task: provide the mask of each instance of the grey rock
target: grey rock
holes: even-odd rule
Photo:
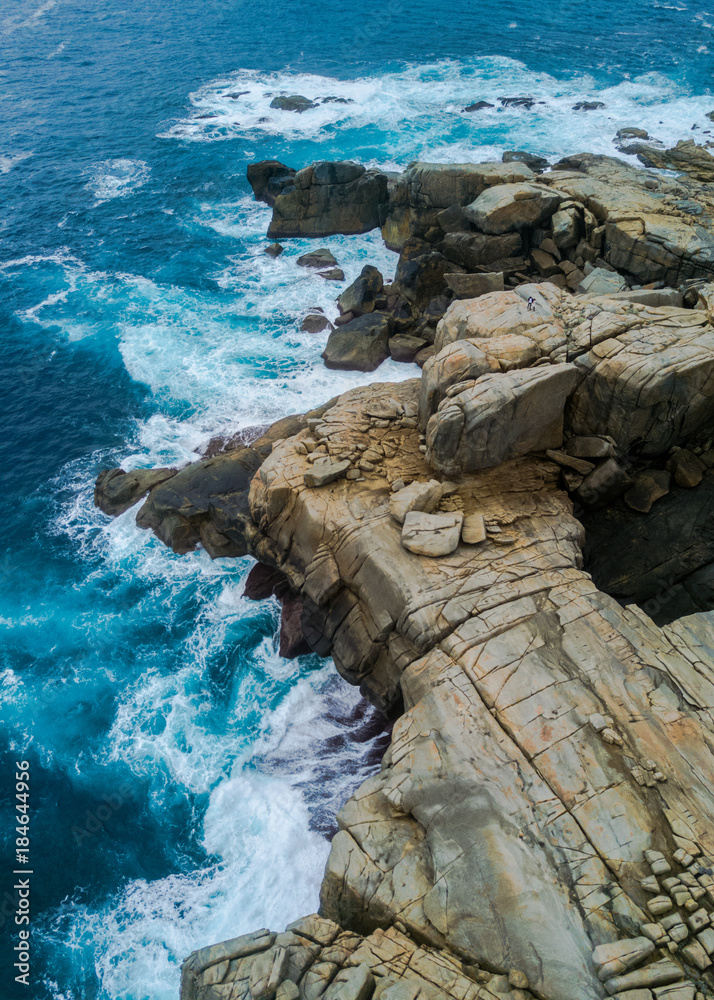
[[[288,187],[292,186],[296,171],[277,160],[268,160],[249,164],[247,170],[247,179],[252,188],[255,199],[272,206],[280,192]]]
[[[298,266],[310,268],[320,269],[339,264],[332,252],[327,248],[321,248],[303,255],[297,259]]]
[[[501,291],[504,287],[504,278],[503,273],[486,272],[469,274],[456,273],[452,274],[446,273],[444,277],[447,284],[453,291],[456,298],[469,299],[494,291]]]
[[[605,988],[610,996],[619,992],[632,989],[665,985],[681,981],[683,977],[680,968],[672,962],[667,960],[663,960],[640,969],[629,972],[623,975],[612,978],[605,984]]]
[[[359,277],[338,297],[338,308],[342,314],[349,312],[356,316],[375,310],[376,301],[383,289],[383,278],[378,269],[370,265],[366,265],[362,270]]]
[[[537,226],[554,214],[563,197],[551,188],[537,184],[524,182],[490,187],[465,209],[465,213],[472,223],[485,233],[500,234]]]
[[[153,488],[170,479],[177,474],[177,470],[170,468],[148,469],[137,469],[129,472],[117,468],[101,471],[96,480],[94,492],[94,504],[109,516],[116,516],[127,510],[145,496]]]
[[[427,460],[432,466],[449,475],[497,465],[501,462],[529,452],[557,448],[562,444],[563,428],[563,413],[566,400],[578,381],[577,373],[572,365],[562,364],[553,366],[480,376],[474,385],[442,401],[427,425]]]
[[[346,370],[373,371],[389,356],[388,344],[392,331],[392,321],[389,314],[377,311],[363,315],[332,331],[322,356],[328,368]]]
[[[301,95],[290,95],[288,96],[277,96],[271,102],[270,107],[274,109],[303,113],[308,110],[317,107],[317,104],[308,98]]]
[[[654,952],[654,943],[646,937],[630,938],[598,946],[593,950],[592,961],[601,982],[605,982],[616,976],[621,975],[633,967],[640,964]]]
[[[406,334],[401,334],[391,338],[388,344],[389,352],[393,360],[405,363],[410,363],[414,361],[418,353],[428,344],[423,338],[413,336]]]
[[[624,291],[628,289],[627,282],[616,273],[602,268],[594,268],[580,283],[577,287],[577,291],[581,294],[596,295],[604,295]]]
[[[366,171],[364,167],[356,163],[323,161],[298,171],[291,186],[284,188],[276,198],[273,207],[273,217],[268,230],[268,236],[273,238],[292,237],[321,237],[338,234],[364,233],[378,227],[388,199],[386,176],[378,171]]]

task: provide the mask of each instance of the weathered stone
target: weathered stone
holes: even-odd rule
[[[371,371],[378,367],[389,355],[388,346],[392,330],[392,321],[390,315],[384,312],[367,313],[332,331],[322,356],[327,368],[346,370]]]
[[[273,258],[277,258],[279,256],[284,252],[284,248],[279,243],[275,242],[268,246],[264,249],[264,253]]]
[[[545,157],[522,150],[506,150],[502,155],[502,162],[507,163],[517,162],[524,163],[533,170],[538,172],[544,169],[548,166],[548,161]]]
[[[628,286],[626,281],[617,273],[603,268],[595,268],[577,285],[577,290],[580,294],[593,295],[606,295],[627,290]]]
[[[404,518],[401,540],[403,547],[416,554],[433,557],[450,555],[459,545],[463,516],[460,512],[449,513],[429,514],[411,511]]]
[[[326,268],[338,264],[338,262],[332,253],[328,248],[321,248],[303,255],[298,258],[296,262],[298,266],[317,269]]]
[[[677,485],[686,488],[697,487],[702,480],[705,469],[704,463],[692,452],[683,448],[679,448],[672,455],[668,461],[666,467],[672,474]]]
[[[518,233],[495,235],[473,232],[459,232],[447,233],[440,246],[441,251],[448,259],[472,272],[479,268],[485,267],[497,261],[521,255],[522,249],[522,239]]]
[[[304,481],[306,486],[313,488],[324,486],[338,479],[342,478],[350,467],[349,459],[338,462],[326,462],[323,464],[315,464],[310,471],[304,473]]]
[[[482,273],[464,274],[458,273],[452,274],[448,273],[444,274],[445,281],[455,294],[456,298],[471,299],[489,292],[502,291],[504,287],[503,273],[486,272]]]
[[[268,160],[249,164],[247,170],[247,179],[252,188],[255,199],[273,205],[276,198],[283,189],[292,185],[296,171],[277,160]]]
[[[353,968],[348,968],[339,972],[324,994],[324,1000],[369,1000],[374,988],[374,978],[367,965],[360,965]]]
[[[461,540],[467,544],[478,544],[486,539],[487,535],[483,514],[473,513],[464,517],[461,533]]]
[[[566,443],[565,450],[569,455],[578,458],[595,460],[596,459],[605,459],[613,456],[614,452],[614,446],[612,441],[604,438],[598,437],[575,436],[570,438]]]
[[[605,988],[610,996],[618,992],[638,988],[665,985],[681,981],[682,973],[678,966],[666,959],[652,964],[644,968],[627,973],[621,976],[616,976],[605,983]]]
[[[473,386],[443,401],[429,421],[427,429],[427,459],[432,466],[449,475],[459,472],[494,466],[515,456],[561,446],[563,433],[563,412],[566,400],[577,381],[577,373],[571,365],[558,365],[547,367],[486,375],[478,379]]]
[[[283,189],[273,203],[273,217],[268,230],[268,236],[273,238],[290,237],[321,237],[338,234],[364,233],[378,227],[387,203],[387,176],[377,171],[366,171],[363,166],[349,162],[331,162],[323,161],[302,169],[295,174],[292,185]]]
[[[308,110],[315,108],[317,104],[308,98],[301,95],[282,95],[274,98],[271,102],[270,107],[274,109],[303,113]]]
[[[390,497],[389,502],[390,513],[400,524],[404,523],[407,514],[412,511],[431,513],[435,511],[438,507],[443,495],[442,484],[434,479],[428,482],[414,482],[404,487]]]
[[[446,164],[415,163],[396,179],[391,191],[387,217],[382,228],[383,237],[389,249],[400,250],[409,238],[423,235],[437,223],[440,212],[455,205],[464,206],[471,204],[488,186],[526,180],[535,175],[524,163]]]
[[[485,191],[464,210],[467,218],[483,232],[491,234],[500,234],[540,225],[556,211],[563,197],[552,189],[538,184],[528,183],[514,183],[495,186]]]
[[[367,264],[362,270],[359,277],[338,297],[338,307],[342,315],[350,311],[355,317],[375,310],[377,298],[383,291],[383,280],[381,272],[376,268]]]
[[[178,470],[170,468],[148,469],[137,469],[129,472],[117,468],[101,471],[97,478],[94,491],[94,503],[105,513],[111,516],[116,516],[127,510],[145,496],[152,489],[176,475]]]
[[[654,503],[669,492],[671,476],[669,472],[662,470],[647,470],[646,472],[640,473],[634,478],[632,487],[624,494],[625,503],[632,509],[644,513],[649,513]]]
[[[626,972],[634,966],[639,965],[654,952],[654,943],[646,937],[637,937],[601,945],[595,948],[592,955],[592,961],[601,982],[605,982]]]
[[[423,348],[427,346],[427,342],[422,338],[405,334],[400,334],[390,338],[388,344],[389,352],[393,360],[405,363],[410,363],[414,361],[416,357]]]
[[[595,467],[592,462],[577,458],[564,451],[551,449],[546,449],[546,456],[553,461],[562,466],[572,469],[585,476],[592,472]]]
[[[301,325],[301,331],[314,334],[333,329],[333,327],[329,320],[322,313],[308,313],[304,318]]]

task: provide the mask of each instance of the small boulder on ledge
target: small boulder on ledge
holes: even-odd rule
[[[344,477],[350,467],[349,459],[337,462],[330,462],[330,461],[314,464],[310,470],[304,473],[304,482],[306,486],[313,488],[326,485],[336,480]]]
[[[321,248],[311,251],[299,257],[296,262],[298,266],[319,269],[337,266],[338,262],[332,253],[328,248]]]
[[[421,555],[435,557],[448,555],[455,551],[460,540],[463,517],[461,512],[453,512],[432,514],[410,511],[405,518],[401,538],[402,546],[409,551]]]
[[[389,500],[390,514],[402,525],[408,513],[415,511],[425,513],[431,513],[436,510],[443,496],[443,488],[441,483],[436,480],[431,480],[427,482],[414,482],[394,493]]]

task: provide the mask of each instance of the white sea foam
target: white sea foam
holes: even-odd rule
[[[612,140],[618,128],[638,125],[669,145],[688,135],[693,123],[707,129],[706,113],[712,109],[710,95],[694,95],[665,77],[648,74],[603,90],[587,75],[565,81],[531,70],[512,58],[490,56],[464,61],[446,60],[355,80],[341,80],[288,71],[272,74],[246,70],[212,82],[191,95],[193,113],[161,134],[165,137],[204,142],[240,137],[245,143],[271,134],[282,139],[308,139],[324,148],[324,156],[348,155],[359,159],[363,148],[383,143],[386,161],[404,166],[411,158],[465,161],[499,158],[504,148],[523,148],[553,157],[580,151],[614,153]],[[301,114],[269,108],[273,98],[280,93],[298,93],[318,102],[325,96],[336,96],[351,103],[320,103]],[[531,111],[499,105],[500,96],[532,95],[538,102]],[[604,109],[574,112],[573,105],[580,100],[603,101]],[[463,107],[480,99],[495,105],[476,113],[464,114]]]
[[[129,195],[145,184],[150,174],[150,167],[143,161],[124,158],[102,161],[92,166],[88,171],[88,181],[85,187],[95,199],[95,206],[111,200]]]
[[[3,174],[9,173],[17,164],[29,158],[34,154],[30,151],[11,154],[0,155],[0,173]]]

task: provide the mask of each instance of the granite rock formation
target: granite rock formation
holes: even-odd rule
[[[707,612],[691,614],[697,576],[713,592],[709,520],[714,474],[714,294],[710,195],[700,182],[663,179],[600,157],[580,156],[531,181],[491,172],[410,169],[401,181],[390,238],[402,245],[397,287],[355,289],[355,302],[387,306],[362,313],[365,324],[386,315],[400,335],[431,327],[434,353],[420,378],[353,389],[303,417],[286,418],[256,440],[182,469],[137,475],[121,491],[121,470],[101,473],[96,501],[109,512],[149,490],[136,520],[180,552],[202,543],[212,555],[252,554],[261,566],[248,590],[256,598],[275,592],[283,602],[283,649],[331,655],[340,674],[397,721],[382,766],[342,807],[322,886],[319,912],[276,934],[265,930],[195,952],[183,965],[182,1000],[475,1000],[596,1000],[697,1000],[714,995],[714,622]],[[440,294],[440,272],[451,225],[470,239],[504,239],[472,229],[466,210],[485,193],[490,203],[525,207],[514,228],[524,253],[536,247],[559,263],[589,263],[624,276],[629,290],[612,295],[572,294],[564,270],[533,283],[525,273],[506,289],[455,301]],[[696,223],[675,204],[685,190],[708,214]],[[638,289],[645,277],[675,287]],[[443,172],[443,198],[427,186]],[[538,195],[512,198],[523,183]],[[533,198],[550,212],[533,214]]]

